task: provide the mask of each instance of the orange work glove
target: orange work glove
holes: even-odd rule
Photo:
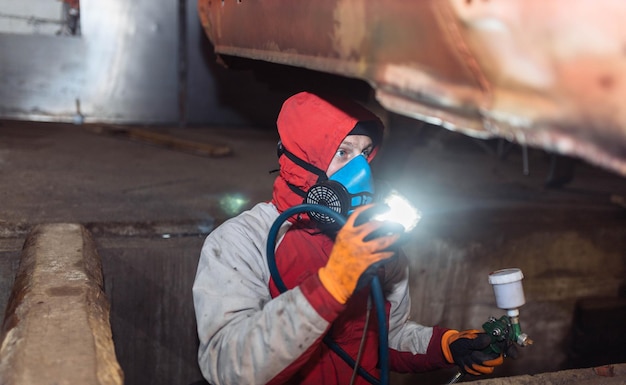
[[[442,349],[445,357],[448,362],[457,364],[463,372],[475,375],[488,374],[494,372],[495,366],[503,364],[503,355],[496,353],[486,353],[485,351],[491,342],[490,336],[483,332],[476,330],[468,330],[460,332],[453,330],[447,330],[442,337]]]
[[[373,205],[366,205],[358,208],[349,216],[344,226],[339,230],[327,264],[319,270],[318,275],[323,285],[339,303],[345,304],[352,294],[362,273],[370,266],[375,263],[393,256],[395,252],[388,250],[399,238],[401,233],[384,231],[390,225],[387,223],[371,219],[372,215],[380,212],[380,208]]]

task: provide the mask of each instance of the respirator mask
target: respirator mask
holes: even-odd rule
[[[333,174],[326,180],[322,180],[310,188],[306,195],[304,203],[311,204],[316,204],[326,206],[346,217],[358,206],[365,205],[373,202],[374,198],[374,185],[370,167],[368,162],[364,155],[358,155]],[[310,217],[322,224],[328,224],[335,223],[333,219],[327,215],[315,212],[308,212]]]
[[[289,188],[295,193],[305,198],[303,203],[325,206],[347,218],[358,206],[379,202],[385,206],[387,210],[371,219],[398,223],[404,228],[404,232],[410,232],[421,219],[421,212],[396,190],[385,184],[376,189],[369,164],[364,155],[358,155],[328,178],[325,172],[299,158],[284,148],[279,140],[277,153],[279,157],[284,155],[302,168],[319,176],[318,182],[306,192],[288,183]],[[329,224],[332,229],[336,221],[328,215],[313,211],[308,212],[309,217],[324,226]]]
[[[322,205],[330,208],[345,217],[349,216],[358,206],[365,205],[375,202],[381,203],[381,212],[370,219],[385,221],[398,225],[403,233],[410,232],[421,219],[422,215],[421,211],[415,207],[398,191],[385,184],[375,189],[370,167],[364,155],[358,155],[327,179],[318,183],[308,190],[304,203]],[[308,213],[310,217],[323,225],[332,225],[335,221],[330,216],[312,211]]]

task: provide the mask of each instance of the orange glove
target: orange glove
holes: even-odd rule
[[[442,337],[442,348],[444,356],[449,363],[455,363],[465,372],[475,375],[488,374],[494,372],[495,366],[503,364],[503,355],[496,353],[486,353],[484,350],[491,344],[491,337],[485,333],[477,330],[468,330],[460,332],[453,330],[447,330]]]
[[[380,208],[373,205],[366,205],[358,208],[349,216],[345,224],[338,233],[327,264],[319,270],[318,275],[323,285],[338,302],[344,304],[355,290],[358,280],[368,267],[377,262],[392,257],[395,252],[388,250],[399,238],[401,234],[395,232],[391,233],[382,231],[384,226],[388,226],[387,223],[375,220],[362,220]]]

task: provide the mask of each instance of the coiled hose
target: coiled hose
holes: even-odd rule
[[[287,290],[278,270],[275,258],[275,249],[278,232],[283,223],[290,217],[294,215],[306,212],[316,212],[323,215],[327,215],[333,219],[341,226],[345,225],[345,220],[340,214],[328,207],[315,204],[303,204],[289,208],[281,213],[275,221],[269,231],[266,254],[269,268],[271,276],[278,290],[282,293]],[[371,281],[371,293],[373,301],[375,305],[377,318],[379,327],[379,358],[381,377],[379,381],[367,372],[361,367],[357,368],[358,374],[374,385],[387,385],[389,380],[388,330],[385,309],[385,301],[382,288],[379,277],[375,275]],[[355,360],[348,354],[334,341],[327,334],[323,340],[329,347],[354,369],[356,364]]]

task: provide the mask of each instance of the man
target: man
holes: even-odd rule
[[[481,353],[489,344],[489,336],[474,330],[459,332],[439,327],[428,327],[409,321],[408,266],[406,258],[393,250],[400,236],[394,232],[378,232],[386,223],[375,220],[358,220],[378,207],[372,204],[368,162],[372,160],[381,144],[383,125],[377,117],[356,103],[302,92],[285,100],[277,121],[280,138],[279,155],[280,172],[274,183],[272,201],[257,204],[251,209],[225,222],[208,236],[202,250],[193,291],[200,343],[199,364],[205,378],[212,384],[358,384],[375,383],[380,376],[378,346],[379,324],[370,309],[370,286],[359,278],[372,266],[381,266],[374,272],[380,277],[385,295],[388,326],[388,359],[391,370],[402,372],[420,372],[459,364],[464,372],[475,374],[489,373],[504,360],[501,355]],[[338,230],[323,224],[311,214],[298,214],[282,224],[275,253],[277,270],[286,288],[281,289],[271,276],[265,252],[270,229],[280,213],[303,202],[309,192],[320,186],[330,185],[331,180],[349,195],[346,224]],[[326,343],[329,339],[358,364],[360,375]]]

